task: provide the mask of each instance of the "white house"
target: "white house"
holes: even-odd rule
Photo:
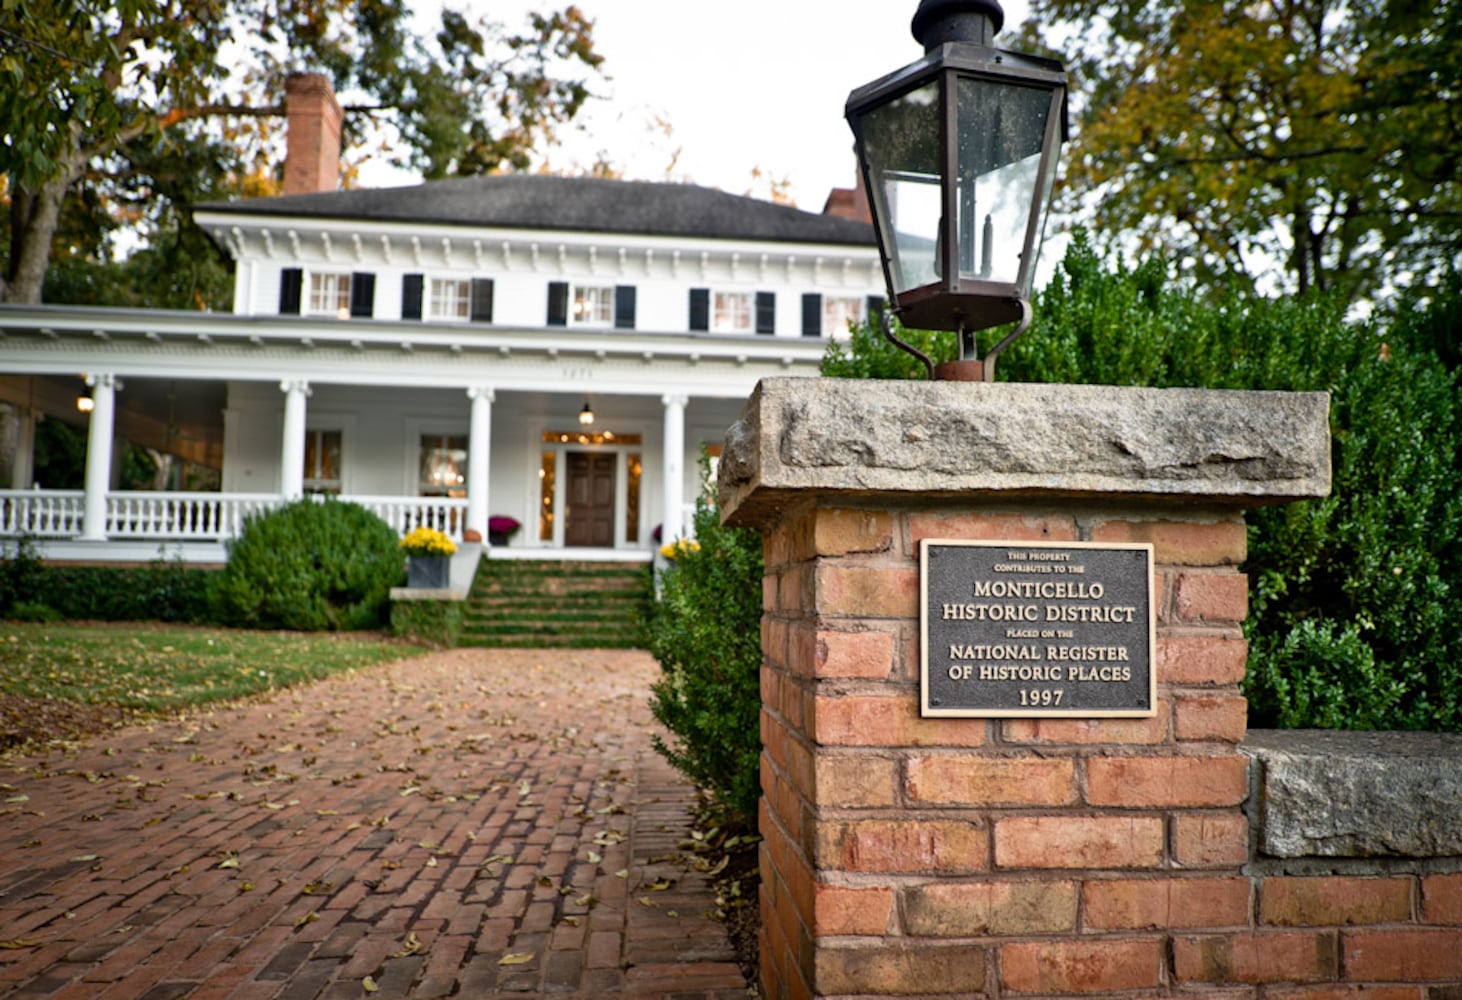
[[[523,525],[495,556],[642,560],[651,558],[659,525],[667,539],[684,534],[700,484],[697,459],[704,444],[714,450],[760,377],[815,373],[828,341],[880,302],[884,282],[870,225],[855,218],[813,213],[689,185],[518,175],[449,180],[396,189],[337,191],[339,109],[327,87],[307,76],[291,82],[287,193],[279,197],[194,206],[194,218],[235,260],[233,314],[36,306],[0,306],[0,466],[11,470],[0,496],[0,537],[33,536],[51,559],[151,559],[164,554],[215,562],[245,513],[308,493],[329,493],[367,504],[402,530],[427,522],[457,537],[488,536],[489,517],[510,517]],[[88,420],[86,489],[62,492],[33,481],[28,449],[40,419]],[[119,437],[144,444],[205,475],[209,488],[118,491],[114,441]]]

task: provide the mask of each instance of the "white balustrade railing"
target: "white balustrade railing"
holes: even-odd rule
[[[85,492],[80,490],[0,490],[0,537],[69,538],[81,533]]]
[[[425,526],[441,531],[456,542],[461,542],[466,516],[467,502],[465,498],[377,496],[353,496],[342,498],[366,507],[403,535],[416,527]]]
[[[277,507],[283,502],[277,494],[131,491],[111,491],[107,497],[106,537],[126,540],[223,541],[237,537],[245,518]],[[84,492],[77,490],[0,490],[0,537],[73,538],[81,534],[83,526]],[[359,504],[374,512],[401,534],[422,525],[440,530],[460,543],[466,515],[466,499],[429,497],[355,496],[338,498]]]
[[[114,491],[108,494],[106,535],[112,539],[159,539],[189,541],[221,541],[236,537],[246,517],[272,509],[281,503],[279,496],[270,494],[233,494],[193,492]]]

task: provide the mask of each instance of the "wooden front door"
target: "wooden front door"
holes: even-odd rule
[[[566,455],[567,473],[567,502],[564,545],[572,547],[585,546],[612,547],[614,543],[614,513],[615,455],[578,452],[571,452]]]

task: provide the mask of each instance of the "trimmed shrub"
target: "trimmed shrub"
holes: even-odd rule
[[[424,643],[443,648],[453,648],[458,644],[465,622],[467,602],[463,601],[435,600],[397,600],[390,603],[390,632],[396,637]]]
[[[1248,511],[1251,614],[1244,628],[1251,644],[1246,684],[1251,726],[1462,730],[1462,634],[1451,624],[1462,619],[1462,406],[1458,370],[1462,362],[1462,275],[1451,274],[1425,299],[1400,305],[1393,316],[1359,322],[1346,320],[1347,302],[1321,296],[1274,300],[1246,294],[1205,296],[1170,279],[1166,265],[1155,257],[1135,267],[1102,262],[1084,235],[1078,233],[1054,279],[1038,294],[1033,328],[1002,356],[996,368],[1001,380],[1330,392],[1333,488],[1327,499]],[[919,366],[867,327],[847,345],[830,345],[823,373],[855,377],[923,377]],[[913,334],[906,339],[952,352],[953,334]],[[985,350],[1005,331],[985,331],[980,336]]]
[[[390,589],[404,578],[404,561],[395,532],[379,517],[359,505],[327,499],[322,502],[305,499],[247,520],[238,538],[229,544],[229,561],[213,587],[213,607],[220,621],[244,627],[280,628],[303,631],[372,629],[385,624]]]
[[[645,644],[662,666],[663,676],[652,686],[652,714],[675,736],[672,744],[655,737],[655,748],[679,770],[714,798],[730,822],[755,826],[759,788],[760,641],[762,554],[760,535],[750,530],[722,527],[715,505],[706,496],[699,501],[694,520],[697,546],[683,546],[661,580],[660,593],[647,614]]]
[[[143,567],[89,566],[51,566],[43,564],[35,555],[34,543],[24,539],[16,543],[0,566],[0,616],[22,617],[18,604],[42,605],[53,611],[58,618],[70,620],[201,622],[209,620],[209,584],[215,571],[188,567],[178,561],[157,560]]]

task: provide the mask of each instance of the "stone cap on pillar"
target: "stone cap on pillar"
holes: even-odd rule
[[[734,525],[761,527],[789,504],[819,497],[855,502],[877,496],[882,503],[968,499],[1189,500],[1201,506],[1253,507],[1326,496],[1330,486],[1329,396],[1324,393],[1145,388],[1060,384],[885,381],[783,377],[762,380],[726,437],[719,468],[719,499],[723,520]]]

